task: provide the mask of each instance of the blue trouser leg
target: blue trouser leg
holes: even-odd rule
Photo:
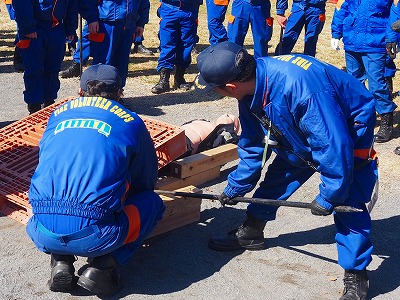
[[[128,68],[130,51],[133,40],[133,35],[135,32],[135,28],[126,29],[116,26],[112,23],[100,22],[99,33],[105,33],[104,41],[100,42],[91,41],[90,46],[90,50],[93,57],[93,64],[101,63],[114,66],[118,69],[122,79],[122,86],[125,86],[126,79],[128,74]]]
[[[135,37],[134,42],[135,43],[142,43],[143,39],[144,41],[144,36],[143,35]]]
[[[291,53],[297,41],[301,31],[305,23],[305,14],[303,6],[298,3],[293,3],[290,16],[288,17],[284,34],[283,33],[281,48],[281,54],[279,51],[280,46],[279,44],[275,50],[275,55],[282,55]]]
[[[307,7],[305,14],[305,37],[304,54],[316,57],[316,48],[318,37],[322,30],[325,22],[325,3],[323,8],[317,7]]]
[[[242,0],[234,0],[232,4],[231,19],[228,19],[227,32],[229,41],[237,44],[243,47],[245,37],[247,33],[249,27],[250,21],[250,14],[251,12],[248,6],[251,5]]]
[[[188,68],[191,62],[191,53],[194,46],[195,46],[197,33],[197,27],[196,25],[198,13],[196,12],[181,12],[182,16],[180,22],[180,31],[181,35],[177,42],[178,46],[177,47],[175,61],[175,65],[184,67],[185,69]]]
[[[227,10],[228,5],[223,5],[215,4],[213,0],[206,0],[207,10],[207,15],[209,35],[209,41],[210,45],[219,43],[228,40],[227,31],[223,23],[225,19],[225,15]]]
[[[270,16],[270,5],[269,1],[265,1],[262,5],[251,5],[252,12],[250,18],[251,25],[254,45],[254,56],[255,58],[268,56],[268,42],[273,34],[270,31],[273,29],[267,24],[267,20]]]
[[[163,68],[170,70],[173,70],[175,63],[176,52],[177,42],[180,37],[179,20],[179,8],[165,3],[162,3],[158,10],[161,19],[160,24],[160,32],[159,30],[161,52],[160,53],[156,70],[159,71]]]
[[[23,58],[25,91],[24,92],[24,101],[29,104],[36,104],[43,103],[48,100],[52,100],[57,98],[57,94],[60,87],[60,83],[58,76],[64,56],[65,50],[65,33],[63,24],[51,28],[47,28],[37,25],[37,38],[30,39],[29,46],[23,49],[20,48],[20,52]]]
[[[129,197],[125,201],[125,205],[132,205],[136,206],[139,212],[140,216],[140,228],[139,235],[135,241],[127,244],[126,244],[110,253],[116,260],[120,264],[125,264],[129,262],[133,255],[136,251],[142,244],[144,240],[148,237],[153,230],[158,221],[161,219],[165,210],[165,206],[162,201],[160,197],[155,192],[151,191],[145,191],[147,192],[142,192]]]
[[[350,192],[348,200],[345,204],[364,209],[362,213],[334,213],[335,224],[337,229],[336,240],[338,251],[338,262],[341,267],[348,270],[363,270],[370,264],[373,247],[369,239],[371,227],[371,218],[364,204],[369,201],[373,192],[373,188],[378,176],[376,160],[360,169],[354,169],[354,178],[350,188]]]
[[[89,34],[88,25],[86,21],[82,30],[82,35],[81,39],[82,40],[78,39],[77,46],[76,50],[74,54],[73,59],[76,63],[80,63],[80,52],[82,51],[82,63],[83,65],[87,64],[88,61],[90,56],[90,41],[88,38]],[[81,48],[81,41],[82,43],[82,50]]]
[[[384,77],[394,77],[397,69],[393,59],[388,55],[386,56],[385,67],[385,72]]]

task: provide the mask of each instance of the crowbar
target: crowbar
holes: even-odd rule
[[[311,204],[302,202],[290,201],[277,200],[269,199],[258,198],[240,197],[237,197],[230,199],[236,202],[251,203],[274,206],[285,206],[290,207],[311,209]],[[212,200],[219,200],[219,195],[209,194],[204,194],[185,192],[172,191],[160,190],[155,190],[156,193],[161,195],[176,196],[195,198],[207,199]],[[337,206],[333,208],[335,212],[348,213],[358,212],[362,212],[364,210],[349,206]]]

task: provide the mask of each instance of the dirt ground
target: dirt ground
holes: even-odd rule
[[[338,266],[334,236],[335,230],[332,217],[314,217],[308,210],[281,208],[275,221],[268,223],[265,230],[267,249],[263,251],[251,252],[218,253],[208,249],[207,242],[212,235],[224,233],[242,222],[245,214],[245,205],[221,208],[217,203],[204,200],[201,209],[201,218],[199,222],[180,228],[151,241],[138,251],[132,262],[120,268],[125,288],[112,299],[266,299],[270,300],[293,299],[338,299],[342,290],[343,270]],[[399,237],[400,215],[399,200],[400,157],[393,153],[394,148],[400,144],[400,115],[396,109],[394,138],[388,143],[376,145],[380,160],[380,188],[379,201],[372,212],[373,226],[371,237],[374,245],[373,260],[368,268],[371,285],[368,299],[400,300],[400,241]],[[196,118],[214,119],[224,113],[238,114],[236,100],[211,95],[200,96],[192,90],[188,92],[172,92],[156,96],[149,91],[157,80],[155,69],[157,56],[145,56],[136,54],[131,56],[130,72],[124,94],[125,101],[138,113],[162,121],[177,125]],[[68,293],[51,293],[46,285],[50,272],[48,256],[38,251],[26,235],[24,225],[0,215],[0,300],[41,299],[98,299],[81,289]],[[12,41],[16,26],[7,19],[3,2],[1,4],[0,26],[0,128],[26,116],[27,110],[23,98],[23,75],[12,70]],[[334,6],[327,4],[327,23],[321,36],[317,51],[317,58],[332,63],[340,68],[344,68],[343,51],[330,50],[329,22]],[[318,192],[319,177],[315,176],[288,200],[311,202]],[[234,169],[236,161],[224,166],[221,178],[201,186],[204,192],[219,194],[226,185],[226,176]],[[144,44],[154,50],[157,46],[156,32],[158,21],[155,15],[155,0],[150,21],[146,28]],[[61,81],[59,99],[76,94],[78,89],[78,79],[66,79]],[[199,49],[205,48],[207,42],[204,9],[202,5],[199,32],[200,38]],[[277,44],[279,32],[276,27],[270,46],[271,53]],[[189,70],[188,79],[193,79],[197,72],[194,61]],[[79,258],[75,265],[77,271],[85,264],[85,259]],[[395,77],[395,92],[400,90],[400,81]],[[295,51],[301,51],[300,39]],[[245,43],[251,48],[251,42],[248,38]],[[394,99],[399,104],[399,96]],[[63,65],[67,66],[70,58]]]

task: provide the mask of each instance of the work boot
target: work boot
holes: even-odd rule
[[[375,141],[379,143],[383,143],[389,141],[391,137],[393,129],[393,112],[389,112],[391,113],[381,114],[381,122],[380,127],[378,131],[375,136]]]
[[[87,290],[97,295],[111,296],[118,292],[122,286],[120,280],[120,276],[117,270],[117,263],[113,257],[110,254],[102,256],[96,257],[91,260],[88,267],[82,274],[79,278],[77,284]]]
[[[44,108],[49,106],[55,103],[55,101],[53,100],[48,100],[44,102],[43,107]]]
[[[68,51],[65,53],[68,53],[68,57],[69,56],[73,57],[76,51],[76,43],[72,42],[68,42],[70,43],[67,43],[67,47]]]
[[[73,264],[76,259],[73,255],[65,255],[51,254],[51,276],[49,282],[48,282],[50,290],[56,292],[62,292],[70,290],[74,288],[76,283],[74,274],[75,270]]]
[[[15,46],[13,57],[13,65],[16,72],[24,72],[24,69],[22,57],[20,53],[18,48],[16,47]]]
[[[41,110],[42,106],[42,104],[38,103],[34,103],[36,104],[29,104],[27,105],[29,113],[32,114],[40,110]]]
[[[389,90],[392,95],[393,91],[393,77],[385,77],[385,80],[387,84]]]
[[[186,81],[184,77],[185,72],[185,68],[181,66],[178,66],[177,65],[176,70],[174,77],[174,83],[173,88],[175,89],[179,89],[190,90],[191,86],[191,84],[187,82]]]
[[[75,62],[76,61],[72,61],[72,63],[68,68],[64,70],[59,73],[62,79],[63,78],[68,78],[79,77],[80,75],[80,64]]]
[[[343,293],[339,300],[365,300],[367,295],[369,286],[368,282],[368,278],[366,270],[356,271],[358,270],[345,270],[344,279],[343,278],[344,284],[344,288]]]
[[[400,155],[400,146],[399,146],[395,148],[394,152],[396,155]]]
[[[209,239],[208,247],[214,250],[219,251],[232,251],[241,249],[256,250],[261,250],[265,248],[263,231],[266,223],[265,221],[261,221],[256,219],[247,213],[247,217],[243,224],[238,228],[229,232],[226,236],[213,238]]]
[[[162,68],[160,71],[160,77],[159,81],[151,90],[152,93],[156,94],[160,94],[169,90],[170,90],[170,86],[169,82],[171,70],[165,69],[167,68]]]
[[[132,53],[140,53],[148,55],[154,55],[153,51],[152,51],[144,46],[142,43],[135,43],[134,46],[133,50],[132,48]]]

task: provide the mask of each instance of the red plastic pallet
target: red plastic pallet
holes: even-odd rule
[[[22,223],[26,224],[31,214],[31,208],[28,202],[28,192],[30,181],[36,167],[38,160],[38,145],[46,127],[48,118],[55,109],[62,104],[76,97],[69,97],[9,125],[0,129],[0,212]],[[186,152],[186,143],[184,130],[179,127],[145,117],[141,116],[153,140],[158,158],[158,164],[160,169]]]

